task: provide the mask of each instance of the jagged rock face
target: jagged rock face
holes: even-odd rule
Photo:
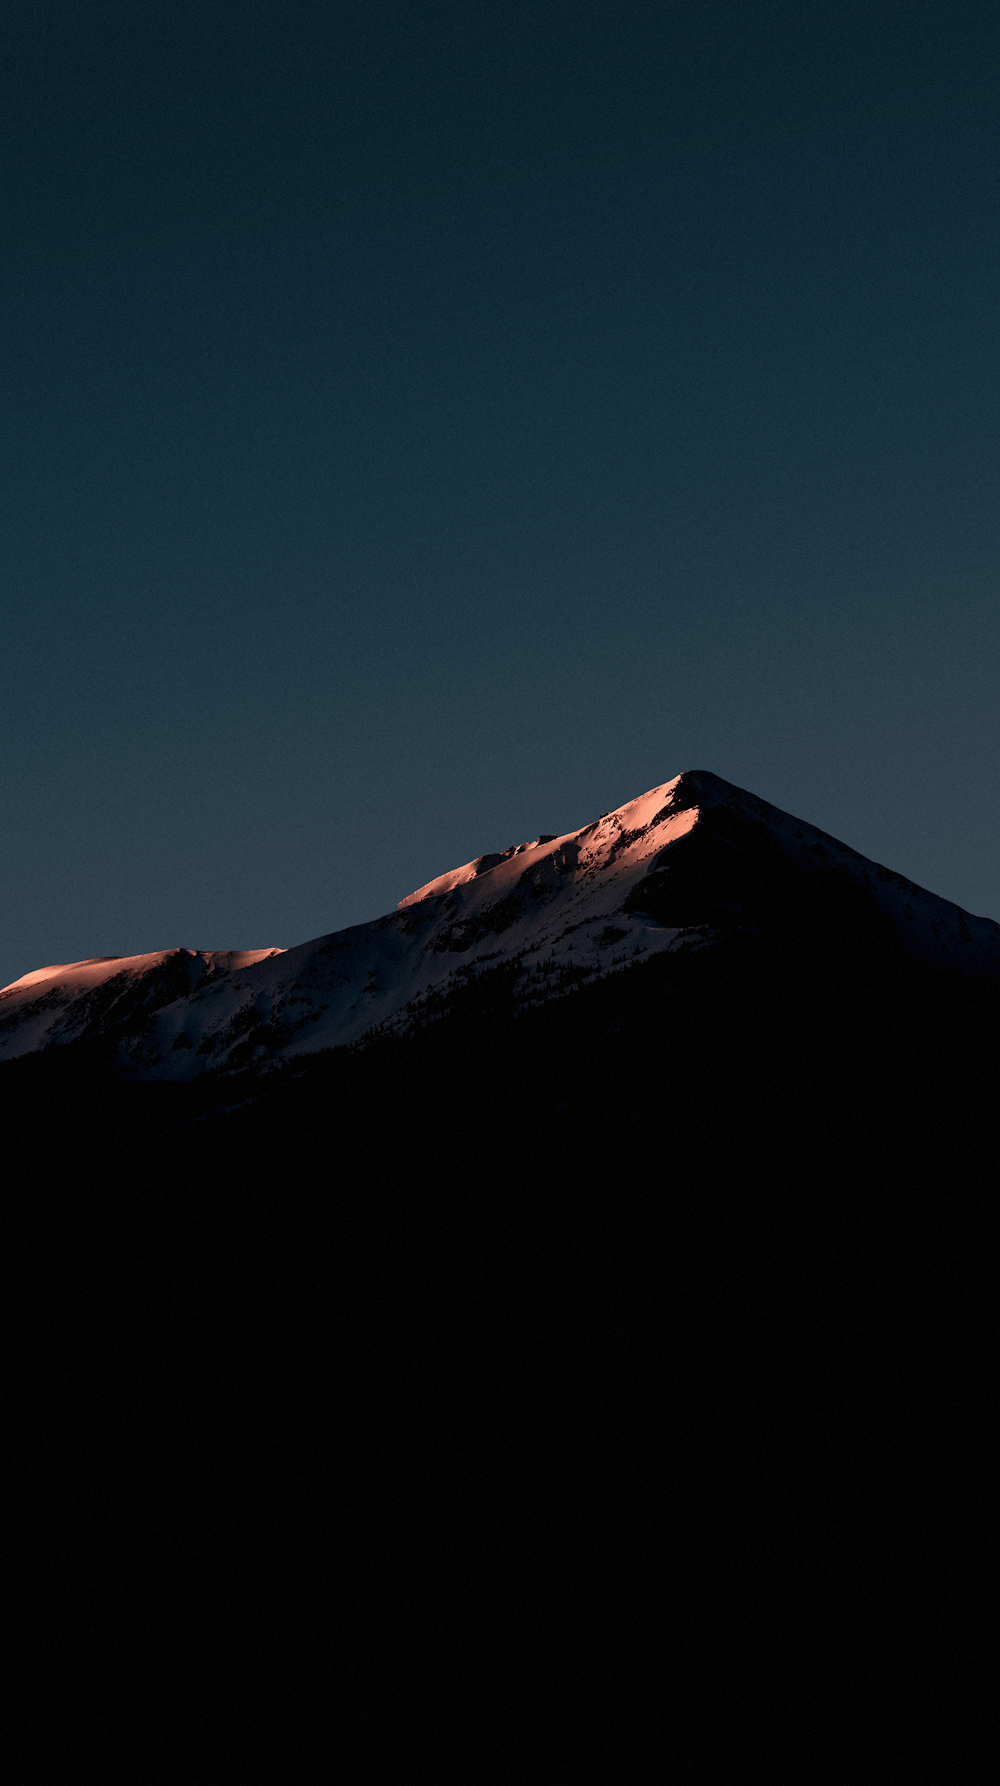
[[[546,836],[467,863],[406,896],[393,914],[289,949],[207,954],[185,948],[38,970],[0,992],[0,1060],[61,1042],[104,1037],[122,1068],[140,1077],[186,1079],[208,1069],[247,1067],[360,1041],[375,1032],[420,1026],[442,1014],[470,981],[500,967],[515,1005],[529,1008],[659,952],[710,946],[715,936],[763,929],[801,948],[804,912],[816,934],[846,925],[863,907],[891,945],[933,965],[972,975],[995,973],[1000,955],[1000,927],[936,897],[817,830],[707,772],[692,770],[572,833]]]

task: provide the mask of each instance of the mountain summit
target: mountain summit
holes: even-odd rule
[[[806,911],[818,937],[835,931],[862,908],[896,949],[926,964],[968,976],[988,975],[1000,960],[1000,927],[922,889],[812,826],[705,770],[683,773],[578,830],[540,837],[453,868],[402,899],[394,913],[285,950],[206,952],[180,948],[132,957],[95,959],[32,971],[0,992],[0,1059],[11,1059],[61,1042],[104,1040],[128,1076],[184,1081],[211,1069],[264,1068],[285,1059],[425,1026],[448,1011],[483,976],[500,970],[514,1009],[529,1010],[667,951],[704,949],[733,934],[793,935]]]

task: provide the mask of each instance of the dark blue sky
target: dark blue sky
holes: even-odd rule
[[[714,769],[977,912],[1000,912],[992,721],[997,646],[998,12],[988,5],[555,3],[75,4],[37,4],[6,13],[3,124],[2,924],[0,983],[46,962],[183,944],[210,948],[285,945],[378,914],[424,880],[484,850],[579,825],[688,766]]]

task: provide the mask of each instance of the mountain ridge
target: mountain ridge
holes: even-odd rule
[[[499,963],[515,977],[516,1003],[526,1010],[664,952],[705,948],[724,933],[779,927],[822,892],[815,922],[836,927],[848,890],[879,914],[905,955],[946,971],[978,977],[995,972],[1000,956],[1000,928],[927,891],[815,827],[707,770],[686,771],[574,831],[548,834],[472,860],[427,882],[379,918],[284,949],[203,951],[181,948],[122,958],[105,957],[34,970],[0,991],[0,1061],[80,1039],[112,1042],[118,1071],[140,1078],[187,1080],[207,1070],[256,1067],[423,1026],[444,1014],[471,981]]]

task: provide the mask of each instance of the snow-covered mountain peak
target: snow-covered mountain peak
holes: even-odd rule
[[[520,878],[532,865],[571,854],[594,869],[608,865],[653,825],[678,816],[673,809],[676,793],[683,786],[693,793],[698,789],[690,776],[679,776],[575,831],[562,834],[541,833],[537,838],[477,858],[429,882],[398,902],[399,911],[418,904],[427,899],[445,895],[488,874],[505,883],[511,879],[510,871],[501,875],[496,872],[515,864],[515,879]],[[693,819],[683,827],[689,829]]]
[[[254,1066],[429,1023],[445,1012],[479,974],[502,967],[515,1008],[527,1009],[679,946],[699,947],[724,932],[768,930],[774,936],[804,908],[822,913],[811,922],[837,924],[845,887],[853,887],[885,915],[908,954],[957,972],[983,973],[998,954],[998,927],[926,892],[817,829],[707,771],[693,770],[674,777],[577,830],[548,835],[476,858],[424,884],[381,918],[283,950],[208,952],[180,949],[124,958],[99,958],[33,971],[0,992],[0,1059],[61,1042],[108,1037],[124,1067],[135,1075],[185,1079],[207,1069]]]

